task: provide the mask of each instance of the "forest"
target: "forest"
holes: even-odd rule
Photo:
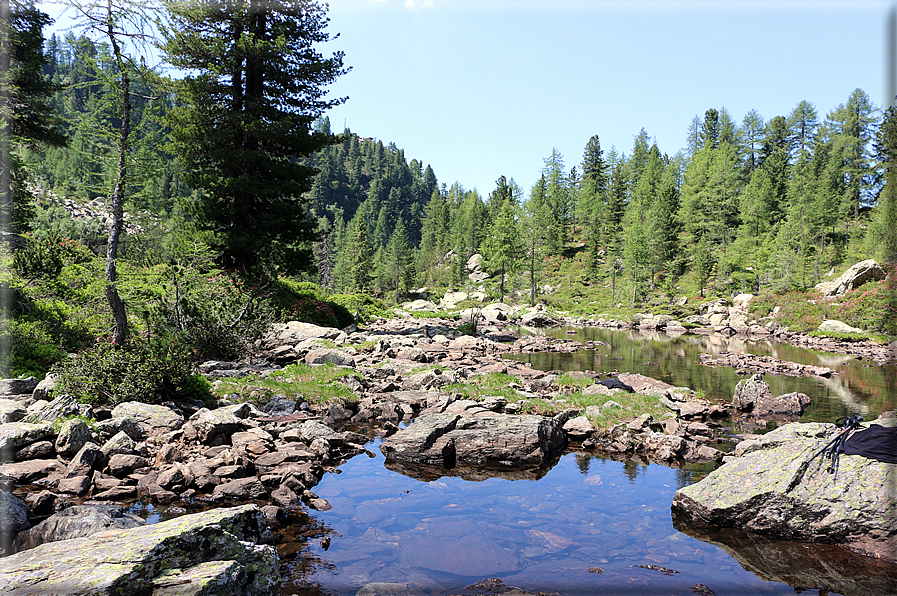
[[[2,206],[11,216],[11,278],[4,283],[14,294],[4,332],[22,345],[17,371],[41,370],[92,337],[109,332],[120,344],[129,333],[187,333],[194,352],[218,352],[250,318],[316,317],[311,309],[361,313],[365,304],[388,308],[426,289],[432,294],[470,286],[467,264],[472,255],[481,254],[489,278],[478,284],[494,299],[537,303],[583,314],[669,308],[677,298],[702,299],[742,292],[773,294],[810,291],[814,285],[864,257],[895,263],[897,224],[891,168],[897,148],[896,115],[873,104],[862,88],[847,92],[843,104],[821,108],[804,99],[787,114],[763,116],[753,109],[739,118],[722,107],[697,106],[681,150],[660,149],[645,129],[636,132],[632,148],[602,147],[599,130],[593,132],[579,160],[547,147],[537,182],[526,190],[499,172],[487,197],[457,181],[439,181],[435,168],[391,143],[345,130],[333,133],[326,111],[347,98],[327,99],[326,86],[347,70],[341,52],[325,58],[312,48],[328,38],[326,8],[309,1],[285,0],[269,6],[248,2],[231,15],[220,3],[166,4],[166,24],[150,39],[139,6],[84,5],[82,25],[43,37],[50,19],[27,0],[13,0],[12,114],[8,117],[10,191]],[[177,79],[147,66],[137,41],[154,45],[171,66],[196,74]],[[70,296],[81,286],[108,298],[109,307]],[[92,206],[109,217],[75,217],[78,206]],[[875,330],[894,332],[889,317],[877,317]],[[296,41],[293,51],[275,42],[279,37]]]

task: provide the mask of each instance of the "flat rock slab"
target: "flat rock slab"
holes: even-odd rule
[[[829,368],[784,361],[770,356],[739,353],[724,352],[715,357],[711,354],[703,353],[699,355],[701,365],[709,366],[727,366],[742,370],[748,370],[759,373],[798,377],[806,377],[815,376],[829,379],[836,372]]]
[[[41,595],[46,596],[134,594],[240,594],[244,596],[268,596],[277,592],[280,585],[279,562],[275,547],[256,543],[270,541],[270,532],[259,508],[253,504],[239,507],[215,509],[129,530],[115,530],[90,537],[53,542],[4,558],[0,574],[0,593],[9,596]],[[174,575],[186,580],[177,584],[179,592],[170,591]],[[209,590],[209,584],[227,585],[223,591]]]
[[[892,491],[897,484],[897,464],[889,464],[855,455],[840,455],[837,475],[828,472],[829,460],[814,456],[836,435],[835,425],[816,423],[807,424],[791,423],[768,433],[744,451],[744,455],[722,466],[697,483],[678,490],[674,495],[673,510],[685,517],[709,524],[798,540],[842,545],[862,553],[897,562],[897,502]],[[873,423],[892,426],[897,422],[894,418],[880,418]]]
[[[555,420],[539,416],[529,415],[518,416],[485,412],[475,416],[465,416],[455,413],[424,414],[407,428],[385,440],[379,448],[388,459],[439,465],[451,468],[458,462],[474,464],[496,464],[504,466],[539,465],[566,447],[566,435]]]

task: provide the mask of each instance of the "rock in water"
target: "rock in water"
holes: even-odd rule
[[[889,464],[856,455],[840,455],[837,474],[827,472],[830,461],[814,456],[835,436],[836,430],[833,424],[813,423],[809,424],[791,423],[764,435],[750,451],[714,471],[701,481],[676,491],[672,506],[677,513],[704,523],[799,540],[843,545],[859,552],[897,562],[897,505],[892,492],[897,483],[897,464]],[[890,417],[873,421],[883,426],[895,426],[897,419]]]
[[[103,533],[92,537],[48,543],[3,559],[0,575],[0,593],[10,596],[22,596],[38,593],[42,596],[135,594],[184,594],[226,596],[269,596],[277,593],[280,587],[279,560],[275,547],[258,543],[271,541],[271,535],[262,512],[254,504],[239,507],[215,509],[129,530]]]

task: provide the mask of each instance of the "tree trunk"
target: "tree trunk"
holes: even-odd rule
[[[121,51],[112,28],[111,3],[109,4],[110,22],[108,32],[115,59],[121,70],[121,87],[123,95],[122,116],[118,152],[119,150],[116,184],[111,197],[112,222],[107,243],[105,279],[105,294],[111,309],[113,318],[113,329],[112,342],[117,345],[122,345],[127,337],[128,327],[125,306],[119,295],[116,287],[117,271],[117,259],[119,240],[123,227],[123,204],[127,173],[127,157],[131,109],[130,98],[130,78],[121,57]]]
[[[13,198],[12,193],[11,160],[9,143],[10,131],[10,80],[11,20],[11,12],[9,0],[0,0],[0,62],[0,97],[0,232],[3,242],[12,239],[6,234],[12,231]],[[9,376],[10,366],[10,348],[9,335],[4,333],[0,343],[0,373],[4,378]],[[12,295],[8,283],[0,283],[0,316],[11,316],[10,308]]]

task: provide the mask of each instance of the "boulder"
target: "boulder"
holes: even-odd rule
[[[37,379],[33,377],[29,377],[26,379],[15,378],[7,379],[0,379],[0,395],[19,395],[32,393],[38,383]]]
[[[18,534],[13,544],[12,553],[20,552],[45,543],[89,536],[112,529],[129,529],[146,524],[143,519],[135,515],[127,513],[120,505],[76,505],[57,512],[33,527]]]
[[[823,332],[842,333],[863,333],[863,329],[856,328],[849,325],[838,320],[825,320],[818,326],[818,330]]]
[[[0,491],[0,547],[8,552],[8,550],[17,533],[30,528],[29,515],[28,506],[21,500],[6,491]]]
[[[46,377],[37,384],[32,392],[32,396],[36,399],[41,400],[48,400],[51,394],[55,389],[57,382],[57,376],[51,373],[46,375]]]
[[[52,422],[80,415],[87,417],[92,417],[92,409],[90,405],[84,404],[80,404],[72,395],[64,394],[55,398],[47,405],[36,412],[27,415],[22,421],[27,423]]]
[[[868,259],[855,264],[835,280],[830,282],[823,282],[815,286],[816,290],[822,293],[822,297],[829,297],[836,296],[855,289],[870,280],[880,280],[885,279],[886,274],[883,268],[873,259]]]
[[[22,596],[39,593],[43,596],[127,594],[185,594],[227,596],[269,596],[280,589],[279,560],[274,546],[258,544],[271,541],[271,534],[261,510],[254,504],[239,507],[214,509],[128,530],[108,531],[90,537],[47,543],[4,559],[0,579],[0,592],[9,596]]]
[[[419,299],[401,304],[402,308],[409,311],[419,311],[434,312],[438,310],[438,308],[436,304],[428,300]]]
[[[17,422],[23,419],[27,413],[26,409],[20,402],[9,399],[0,399],[0,424],[3,424],[13,422]]]
[[[58,453],[62,455],[68,456],[78,452],[84,445],[92,439],[92,433],[88,425],[84,420],[78,418],[74,418],[64,422],[61,426],[55,442],[55,448]]]
[[[40,423],[12,422],[0,425],[0,458],[7,459],[15,452],[33,443],[53,436],[54,435],[51,423]]]
[[[219,445],[228,444],[232,434],[245,430],[248,424],[230,408],[220,408],[213,410],[201,410],[192,415],[184,426],[184,438],[196,440],[209,445]]]
[[[543,312],[531,312],[523,315],[520,319],[520,323],[525,326],[534,327],[549,327],[558,325],[558,322],[547,314]]]
[[[447,292],[440,301],[439,306],[440,307],[446,310],[452,310],[456,308],[458,304],[469,299],[469,295],[465,292]]]
[[[478,415],[466,417],[451,413],[427,414],[419,417],[411,425],[383,441],[380,448],[386,458],[417,463],[434,464],[452,468],[458,462],[474,464],[494,464],[507,467],[527,465],[540,465],[566,447],[567,439],[560,425],[553,419],[530,415],[508,415],[485,412]]]
[[[345,342],[347,338],[346,333],[338,329],[327,327],[323,327],[309,323],[294,321],[290,321],[284,324],[277,324],[273,326],[272,333],[274,342],[278,344],[296,344],[303,340],[313,338],[330,340],[340,344]]]
[[[326,348],[311,349],[305,357],[305,364],[325,364],[330,363],[339,366],[354,368],[356,364],[354,357],[345,351]]]
[[[780,427],[758,439],[751,449],[712,472],[701,481],[676,491],[672,507],[677,514],[707,524],[739,528],[747,531],[783,537],[793,540],[843,545],[853,550],[897,562],[897,504],[893,497],[893,487],[897,485],[897,464],[888,464],[856,455],[840,455],[837,473],[828,473],[829,461],[820,456],[814,457],[835,435],[837,430],[833,424],[813,423],[792,423]],[[880,418],[872,423],[891,427],[897,422],[896,418]]]
[[[769,387],[762,379],[762,375],[755,374],[739,382],[736,386],[733,398],[733,406],[736,410],[760,417],[773,415],[800,416],[810,403],[810,397],[804,394],[795,392],[772,397]]]
[[[163,405],[146,404],[139,402],[126,402],[116,406],[112,411],[112,419],[127,420],[137,425],[145,436],[156,436],[179,429],[184,423],[184,417]],[[114,431],[123,430],[128,432],[127,428],[122,427]],[[128,433],[135,440],[139,439]],[[124,427],[129,423],[122,423]]]

